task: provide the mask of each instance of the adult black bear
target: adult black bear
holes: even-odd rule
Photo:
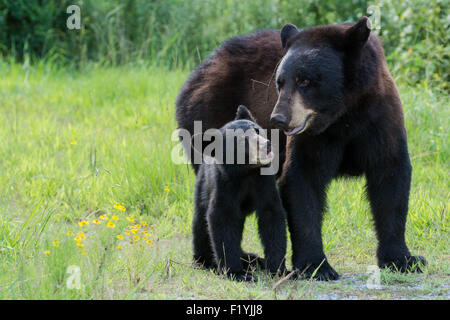
[[[194,71],[181,89],[176,102],[176,119],[181,129],[185,129],[194,135],[194,120],[202,121],[202,131],[212,128],[220,128],[226,123],[234,119],[237,105],[245,105],[251,112],[257,123],[264,128],[270,128],[270,116],[278,96],[273,78],[277,64],[283,55],[280,39],[280,31],[268,30],[251,34],[230,38]],[[190,140],[182,140],[183,145],[193,158],[195,153],[190,151]],[[195,173],[198,169],[198,165],[191,158]],[[284,136],[279,147],[283,150],[285,139]]]
[[[239,106],[235,120],[227,124],[218,131],[219,135],[216,139],[223,151],[215,153],[211,163],[202,163],[199,168],[195,188],[195,207],[193,225],[193,238],[194,260],[201,265],[207,268],[215,268],[220,271],[225,270],[227,275],[238,281],[249,281],[255,279],[244,262],[256,257],[251,254],[244,253],[241,248],[242,233],[246,216],[256,210],[258,221],[258,229],[263,244],[265,255],[264,260],[258,259],[259,263],[272,274],[283,272],[285,268],[284,258],[286,249],[286,227],[285,222],[286,216],[276,186],[275,175],[261,175],[261,167],[269,164],[273,158],[273,154],[270,149],[270,142],[260,134],[261,127],[256,124],[249,111],[243,106]],[[228,154],[230,145],[233,149],[231,153],[232,159],[226,158]],[[198,149],[199,153],[203,153],[203,145],[208,142],[203,142]],[[202,140],[201,134],[196,134],[192,140],[198,138]],[[242,162],[238,162],[240,155]]]
[[[368,19],[364,16],[355,24],[342,24],[316,27],[299,31],[294,25],[286,25],[281,32],[267,31],[230,39],[193,73],[182,89],[177,101],[177,119],[180,127],[191,131],[193,120],[201,120],[205,129],[218,126],[230,120],[231,102],[247,103],[263,128],[280,128],[288,135],[286,157],[280,182],[280,192],[287,215],[293,250],[292,265],[308,277],[314,274],[315,278],[323,280],[338,279],[338,274],[328,263],[323,251],[321,232],[322,217],[324,212],[327,186],[334,177],[366,175],[367,189],[379,243],[377,253],[379,266],[402,271],[420,271],[419,265],[427,263],[423,257],[411,255],[405,241],[405,226],[407,217],[411,170],[401,102],[394,82],[388,70],[380,40],[371,33]],[[282,36],[279,44],[274,41],[275,36]],[[271,88],[275,81],[277,89]],[[273,99],[278,96],[276,106]]]

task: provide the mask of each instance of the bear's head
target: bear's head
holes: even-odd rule
[[[377,74],[377,67],[380,51],[376,37],[370,35],[370,23],[367,17],[363,17],[356,24],[345,24],[316,27],[299,31],[293,24],[285,25],[281,31],[281,43],[286,52],[277,69],[275,79],[279,97],[270,118],[272,127],[284,130],[286,135],[305,133],[316,135],[324,131],[352,107],[362,93],[372,84]]]
[[[270,164],[274,157],[270,142],[266,137],[265,131],[257,124],[249,110],[241,104],[238,109],[234,120],[226,124],[221,129],[208,129],[205,133],[192,136],[192,144],[197,152],[201,152],[204,156],[215,159],[215,163],[229,165],[237,165],[243,167],[260,167]],[[201,143],[194,141],[200,139]]]

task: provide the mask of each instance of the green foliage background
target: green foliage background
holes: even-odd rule
[[[384,43],[392,73],[403,78],[411,84],[425,80],[432,83],[434,87],[448,89],[449,75],[449,30],[450,17],[448,0],[367,1],[363,0],[343,1],[317,0],[219,0],[102,0],[0,0],[0,52],[5,56],[12,56],[18,60],[46,59],[58,64],[78,66],[94,61],[105,65],[116,65],[134,62],[145,62],[172,67],[181,66],[191,68],[197,64],[228,37],[261,29],[280,29],[286,22],[294,23],[302,29],[318,25],[354,21],[364,15],[369,15],[367,8],[371,5],[379,5],[381,10],[381,29],[379,33]],[[73,3],[81,7],[82,30],[67,30],[66,25],[66,8]]]

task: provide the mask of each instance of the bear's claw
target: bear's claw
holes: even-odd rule
[[[406,257],[397,258],[390,261],[379,261],[379,268],[386,268],[390,270],[395,272],[395,271],[404,273],[413,272],[422,273],[422,267],[427,265],[427,262],[425,258],[421,256],[404,256]]]
[[[297,272],[292,279],[312,279],[320,281],[325,281],[336,280],[339,278],[339,274],[333,269],[329,263],[326,260],[318,263],[314,263],[304,264],[301,266],[296,268]]]

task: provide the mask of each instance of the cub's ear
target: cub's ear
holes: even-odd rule
[[[295,25],[291,24],[286,24],[282,29],[280,34],[281,36],[282,47],[285,48],[288,40],[293,36],[300,32],[299,31]]]
[[[241,105],[239,105],[236,113],[235,120],[243,119],[248,120],[255,122],[255,121],[251,113],[245,106]]]
[[[367,41],[370,35],[371,29],[371,22],[367,17],[363,16],[359,21],[346,31],[345,38],[345,42],[347,49],[361,49]]]

